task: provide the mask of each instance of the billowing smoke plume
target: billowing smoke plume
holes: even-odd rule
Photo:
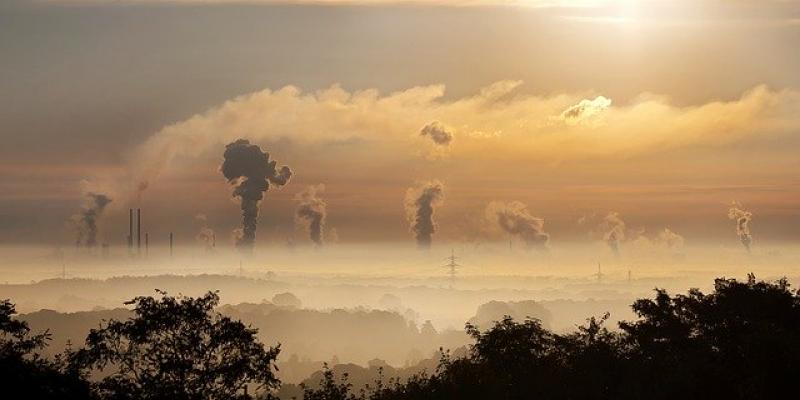
[[[202,214],[195,215],[195,219],[200,225],[200,229],[198,233],[195,237],[196,240],[205,247],[206,250],[210,250],[215,247],[216,236],[214,230],[208,226],[208,221],[206,215]]]
[[[728,218],[736,221],[736,232],[741,242],[748,252],[750,251],[752,242],[752,236],[750,232],[750,223],[752,219],[752,213],[743,209],[741,205],[737,202],[733,202],[728,212]]]
[[[318,246],[322,246],[324,242],[324,231],[327,213],[326,212],[326,203],[317,196],[324,190],[324,185],[318,185],[316,186],[310,186],[296,195],[294,199],[298,201],[295,217],[296,222],[304,224],[309,233],[310,239]]]
[[[488,219],[495,222],[502,230],[510,235],[515,236],[523,240],[528,247],[546,251],[550,236],[544,230],[544,221],[542,218],[534,217],[523,203],[516,201],[507,203],[499,202],[490,202],[486,209],[486,215]]]
[[[97,245],[97,236],[98,228],[97,223],[106,207],[112,200],[109,196],[99,193],[89,192],[85,194],[85,203],[81,212],[72,216],[72,220],[76,229],[76,245],[79,246],[93,247]]]
[[[240,198],[243,216],[242,227],[236,237],[236,246],[250,250],[255,242],[259,204],[271,184],[282,186],[288,182],[292,175],[290,168],[286,166],[276,169],[276,162],[269,159],[269,154],[261,150],[259,146],[255,145],[244,139],[239,139],[227,145],[224,154],[224,161],[221,167],[221,171],[225,177],[234,187],[233,196]]]
[[[604,217],[601,227],[603,234],[603,239],[615,255],[619,257],[619,245],[625,238],[626,226],[624,221],[620,217],[618,213],[612,211]]]
[[[444,199],[444,191],[443,184],[438,181],[433,181],[422,183],[415,187],[408,189],[405,199],[405,208],[408,221],[411,225],[409,230],[414,234],[418,247],[425,249],[430,248],[432,241],[432,236],[436,229],[436,225],[433,219],[435,208],[441,205]]]
[[[429,137],[436,145],[445,146],[449,145],[453,139],[453,135],[450,130],[443,124],[438,121],[433,121],[424,126],[420,131],[420,135]]]

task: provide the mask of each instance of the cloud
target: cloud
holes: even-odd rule
[[[603,96],[598,96],[592,100],[584,99],[578,103],[569,107],[561,113],[560,118],[565,121],[571,123],[579,122],[593,117],[607,109],[611,106],[612,100]]]
[[[346,142],[358,146],[367,143],[377,150],[396,155],[406,145],[405,154],[414,154],[414,143],[407,135],[434,121],[458,121],[457,130],[465,133],[459,139],[459,147],[449,153],[454,160],[537,160],[541,162],[590,157],[616,157],[662,151],[671,148],[693,146],[718,146],[756,137],[770,138],[800,129],[800,94],[790,90],[774,91],[762,85],[746,92],[739,99],[710,102],[694,106],[676,107],[663,98],[644,95],[629,104],[608,107],[610,100],[600,96],[587,100],[585,95],[563,94],[546,97],[516,93],[520,85],[519,81],[501,81],[483,89],[477,95],[445,100],[445,87],[441,85],[415,87],[384,95],[373,89],[349,92],[337,86],[308,94],[291,85],[274,91],[267,89],[235,98],[207,111],[162,128],[136,149],[130,158],[133,191],[150,183],[177,157],[191,157],[201,155],[239,138],[247,138],[254,141],[288,139],[300,145],[317,143]],[[602,123],[572,123],[576,118],[583,121],[602,118]]]

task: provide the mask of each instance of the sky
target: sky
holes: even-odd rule
[[[423,1],[157,1],[55,1],[9,0],[0,7],[0,243],[70,244],[74,239],[72,216],[80,213],[88,193],[104,193],[113,200],[100,218],[100,241],[124,245],[129,207],[142,207],[147,229],[157,238],[171,231],[192,239],[202,223],[195,217],[202,213],[224,243],[241,221],[241,209],[220,169],[226,144],[240,138],[248,139],[294,172],[289,184],[269,190],[260,206],[259,242],[309,241],[303,224],[295,218],[299,194],[313,185],[327,207],[327,236],[343,242],[413,241],[405,204],[409,191],[435,181],[444,191],[434,207],[435,241],[499,240],[506,236],[487,212],[498,204],[519,204],[550,238],[550,247],[567,242],[597,240],[595,230],[615,211],[632,233],[655,240],[666,227],[691,243],[738,244],[735,226],[727,213],[732,200],[753,214],[751,228],[756,241],[792,244],[800,238],[800,73],[800,3],[789,1]]]

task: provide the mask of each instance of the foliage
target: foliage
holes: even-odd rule
[[[557,334],[544,329],[537,320],[529,318],[518,322],[507,316],[485,332],[467,323],[466,330],[475,342],[466,358],[453,359],[443,352],[439,369],[435,375],[420,375],[402,383],[397,382],[361,395],[360,399],[379,400],[412,399],[656,399],[692,398],[763,399],[780,398],[800,368],[800,293],[790,291],[785,278],[774,283],[757,282],[751,274],[745,283],[730,279],[716,279],[713,294],[704,294],[695,288],[686,295],[671,296],[662,290],[656,290],[656,298],[637,300],[632,307],[640,318],[636,321],[620,323],[620,332],[609,331],[604,325],[608,314],[599,319],[591,318],[573,333]],[[315,390],[306,390],[309,399],[329,399],[323,394],[330,387],[323,385]],[[338,396],[347,385],[346,377],[338,385]],[[334,397],[348,400],[354,397]]]
[[[94,386],[97,394],[104,399],[159,399],[182,400],[250,399],[246,389],[271,390],[280,384],[274,373],[274,363],[280,347],[266,348],[256,338],[257,331],[214,311],[219,301],[218,294],[211,292],[199,298],[170,296],[160,291],[161,298],[138,297],[127,303],[134,305],[133,317],[125,321],[110,320],[104,327],[91,330],[86,340],[86,347],[78,351],[73,358],[74,363],[84,369],[98,371],[106,377]]]
[[[339,378],[325,364],[319,385],[301,387],[306,400],[563,399],[662,399],[685,398],[767,399],[782,397],[800,365],[800,293],[791,291],[785,278],[773,283],[758,281],[751,274],[745,282],[718,278],[710,295],[693,288],[687,294],[673,296],[657,288],[654,298],[637,300],[632,306],[639,319],[621,323],[618,332],[604,327],[609,315],[591,319],[571,333],[553,333],[531,317],[518,322],[507,315],[485,331],[468,323],[465,330],[475,342],[464,356],[456,357],[442,350],[438,368],[431,374],[421,373],[406,380],[392,379],[384,382],[381,366],[377,381],[356,393],[346,373]],[[250,399],[245,388],[258,389],[268,399],[279,384],[274,372],[279,348],[266,348],[255,339],[256,330],[213,311],[220,298],[214,292],[198,298],[173,297],[161,292],[161,298],[137,297],[128,304],[134,305],[133,317],[125,321],[112,320],[90,332],[84,349],[66,352],[54,360],[44,360],[38,353],[47,343],[49,333],[32,334],[26,323],[13,318],[16,311],[9,301],[0,302],[0,381],[7,393],[24,393],[26,398],[61,399],[166,399],[175,400]],[[89,391],[88,373],[101,377]]]
[[[65,359],[69,357],[70,353],[62,355],[53,360],[47,360],[38,353],[47,345],[49,338],[49,332],[32,334],[27,323],[14,318],[16,314],[15,306],[7,300],[1,300],[0,305],[0,386],[5,394],[19,393],[26,398],[37,399],[86,399],[90,397],[88,385],[82,375],[77,371],[68,367]]]

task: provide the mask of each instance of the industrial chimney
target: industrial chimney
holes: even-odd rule
[[[137,207],[137,254],[141,255],[141,209]]]
[[[129,253],[132,252],[133,242],[133,210],[131,207],[129,210],[129,228],[128,243],[128,247]]]

